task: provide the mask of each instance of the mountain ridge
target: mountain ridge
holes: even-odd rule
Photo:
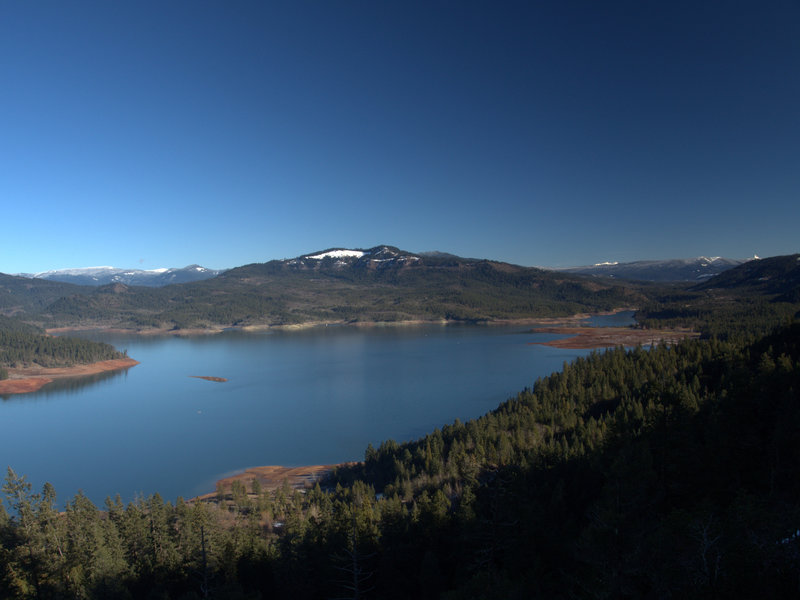
[[[21,273],[16,276],[83,285],[100,286],[112,283],[119,283],[151,287],[160,287],[176,283],[184,283],[206,279],[216,276],[225,271],[211,269],[195,264],[180,268],[165,268],[145,270],[139,269],[128,269],[105,266],[50,270],[32,274]]]
[[[570,316],[577,313],[598,312],[631,305],[641,299],[636,292],[620,284],[587,280],[577,276],[482,259],[468,259],[447,255],[424,256],[386,245],[363,249],[329,248],[293,258],[239,266],[202,281],[155,287],[129,286],[119,281],[101,286],[65,288],[66,294],[39,303],[36,310],[25,310],[25,320],[44,327],[119,327],[129,329],[185,329],[260,326],[283,326],[313,323],[440,321],[480,322],[511,319]],[[33,287],[45,281],[25,280]]]
[[[655,260],[645,260],[626,262],[613,261],[597,263],[592,265],[557,268],[558,271],[595,277],[603,277],[617,279],[660,282],[680,282],[703,281],[752,260],[758,260],[757,256],[750,259],[734,259],[716,256],[712,257],[701,256],[690,258]]]
[[[643,305],[642,318],[676,318],[687,310],[678,304],[706,305],[720,294],[690,288],[691,282],[664,284],[618,280],[518,265],[485,259],[464,258],[441,252],[415,254],[387,244],[368,248],[335,247],[307,253],[294,258],[242,265],[200,281],[153,287],[131,285],[118,281],[99,286],[78,285],[4,275],[0,276],[0,314],[17,317],[39,327],[120,328],[138,330],[174,330],[290,326],[313,323],[442,322],[486,322],[568,316]],[[777,270],[770,286],[752,280],[758,264],[770,265],[774,259],[760,259],[742,272],[738,266],[728,270],[750,297],[768,297],[782,292],[791,303],[798,289]],[[719,275],[700,281],[716,287]]]

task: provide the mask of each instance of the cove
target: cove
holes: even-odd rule
[[[553,334],[530,333],[530,326],[452,326],[427,325],[395,327],[319,327],[300,331],[251,333],[231,332],[199,337],[151,337],[103,333],[83,334],[127,350],[140,364],[126,371],[50,385],[33,394],[9,397],[0,403],[4,435],[0,439],[0,457],[19,474],[25,474],[37,493],[46,480],[54,484],[61,504],[81,490],[100,507],[106,497],[119,493],[125,502],[157,492],[170,501],[213,491],[215,480],[250,466],[328,464],[362,459],[367,444],[414,439],[450,422],[478,417],[575,357],[587,355],[590,350],[566,350],[531,344],[561,337]],[[619,315],[607,324],[620,325]],[[595,316],[595,327],[606,323]]]

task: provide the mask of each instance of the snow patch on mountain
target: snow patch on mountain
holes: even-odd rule
[[[48,276],[55,274],[73,275],[80,276],[91,276],[105,273],[111,271],[115,272],[119,270],[111,266],[96,266],[92,267],[78,268],[55,270],[50,270],[38,273],[32,275],[33,278],[49,278]]]
[[[208,269],[195,264],[182,268],[159,268],[146,270],[136,269],[122,269],[108,266],[77,268],[45,271],[31,275],[27,274],[19,274],[25,277],[58,281],[80,285],[105,285],[111,283],[122,283],[128,285],[137,285],[153,287],[159,287],[175,283],[185,283],[207,279],[215,276],[224,271]]]
[[[590,266],[562,268],[556,270],[584,275],[637,280],[662,281],[695,281],[707,279],[745,262],[744,260],[729,259],[717,256],[700,256],[695,258],[659,260],[647,260],[622,263],[617,261],[597,263]]]
[[[340,258],[349,257],[360,258],[366,253],[358,250],[336,249],[337,250],[332,250],[315,255],[304,257],[310,259],[321,260],[325,258]]]

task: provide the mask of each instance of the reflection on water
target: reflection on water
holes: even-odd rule
[[[627,327],[636,323],[634,317],[635,311],[620,311],[612,314],[602,315],[593,315],[581,321],[581,325],[595,327]]]
[[[2,396],[2,401],[16,401],[39,400],[49,397],[60,397],[66,395],[78,393],[86,387],[92,386],[104,381],[126,376],[127,372],[130,367],[113,371],[108,371],[95,374],[56,379],[34,392],[23,394],[11,394]]]

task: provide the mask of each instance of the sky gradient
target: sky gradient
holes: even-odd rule
[[[740,258],[800,252],[800,2],[793,0],[754,2],[569,2],[183,1],[4,1],[0,2],[0,202],[4,225],[0,243],[0,272],[13,273],[102,265],[132,268],[181,267],[195,262],[216,269],[290,257],[330,247],[363,248],[387,243],[414,252],[433,250],[535,266],[558,266],[709,255]]]

